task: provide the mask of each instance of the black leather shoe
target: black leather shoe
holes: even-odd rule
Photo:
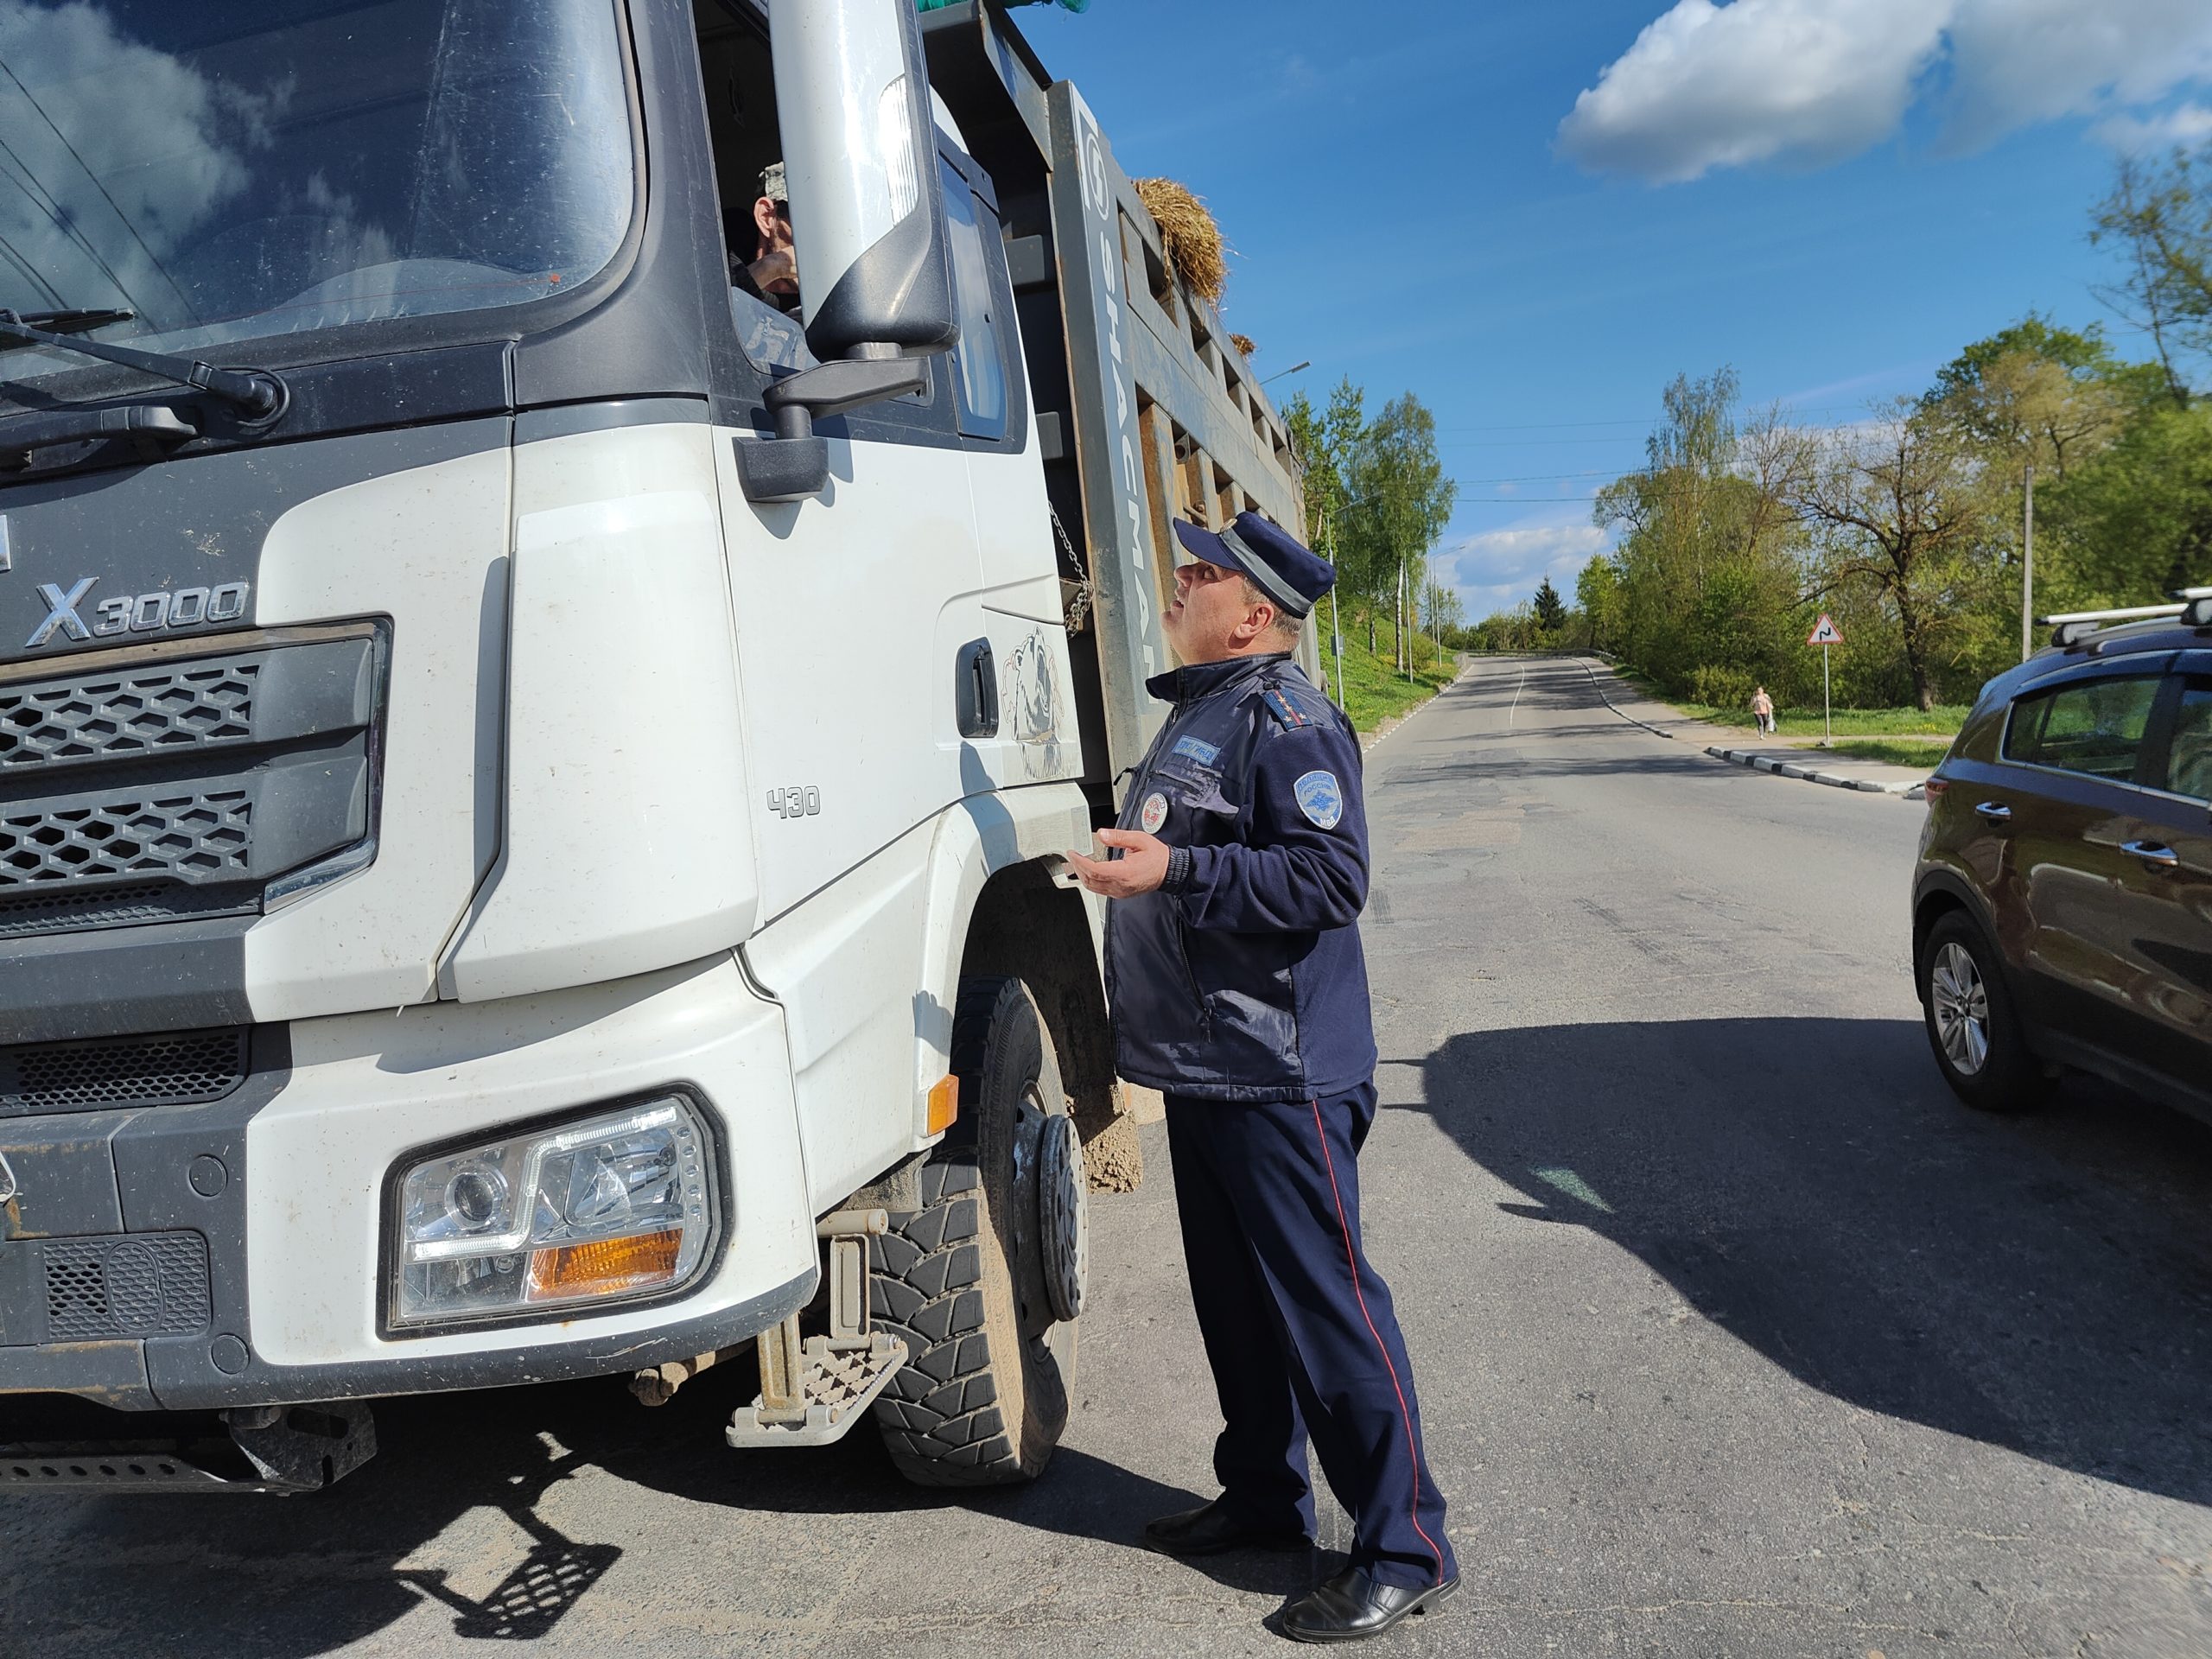
[[[1351,1642],[1381,1635],[1410,1616],[1425,1613],[1439,1605],[1459,1587],[1457,1576],[1428,1586],[1406,1587],[1378,1584],[1358,1569],[1348,1568],[1324,1582],[1286,1610],[1281,1621],[1284,1633],[1294,1640],[1311,1643]]]
[[[1147,1523],[1142,1533],[1147,1547],[1171,1555],[1191,1557],[1210,1555],[1248,1548],[1284,1552],[1306,1549],[1310,1541],[1300,1531],[1263,1531],[1248,1526],[1224,1512],[1217,1501],[1191,1510],[1160,1517]]]

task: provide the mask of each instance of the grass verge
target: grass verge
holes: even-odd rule
[[[1932,770],[1947,752],[1948,743],[1942,741],[1916,741],[1909,739],[1838,739],[1828,752],[1917,770]]]
[[[1375,651],[1369,651],[1366,622],[1356,613],[1344,617],[1344,705],[1357,730],[1367,732],[1427,699],[1456,677],[1459,664],[1451,652],[1439,655],[1425,635],[1408,634],[1414,665],[1411,680],[1395,668],[1395,641],[1389,617],[1377,617]],[[1328,608],[1325,604],[1318,616],[1325,690],[1334,698],[1338,691]]]
[[[1838,708],[1832,712],[1840,747],[1845,734],[1853,738],[1923,735],[1948,739],[1955,735],[1970,710],[1967,705],[1939,705],[1928,712],[1910,708],[1862,709]],[[1819,740],[1825,733],[1821,710],[1795,708],[1777,710],[1777,721],[1779,737]],[[1749,710],[1690,702],[1675,702],[1672,705],[1701,721],[1751,730],[1756,723]]]

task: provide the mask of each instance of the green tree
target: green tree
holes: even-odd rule
[[[2113,188],[2093,212],[2092,243],[2112,248],[2121,258],[2120,280],[2096,291],[2124,319],[2152,336],[2171,401],[2183,408],[2190,401],[2183,361],[2212,353],[2212,139],[2193,151],[2179,146],[2162,159],[2128,156],[2117,162]]]
[[[1586,645],[1592,650],[1611,650],[1611,643],[1617,636],[1622,597],[1618,568],[1609,556],[1602,555],[1590,559],[1577,577],[1576,607],[1586,623]]]
[[[1976,486],[1966,452],[1954,432],[1902,399],[1870,430],[1850,430],[1834,435],[1792,486],[1793,505],[1819,537],[1821,569],[1815,599],[1841,587],[1869,591],[1895,619],[1914,701],[1923,711],[1935,706],[1939,671],[1964,656],[1961,620],[1974,594],[1974,555],[1988,539],[1986,498]]]
[[[1679,376],[1662,395],[1663,417],[1647,442],[1647,464],[1601,491],[1592,512],[1596,522],[1620,532],[1611,563],[1613,649],[1675,690],[1688,690],[1700,670],[1777,678],[1799,595],[1805,532],[1789,502],[1789,489],[1808,467],[1808,440],[1769,410],[1738,425],[1736,376],[1725,367],[1702,380]]]
[[[1547,574],[1541,581],[1533,598],[1532,606],[1539,628],[1547,633],[1555,634],[1561,629],[1567,620],[1567,607]]]
[[[1339,579],[1364,601],[1368,612],[1370,650],[1374,646],[1376,608],[1396,595],[1402,577],[1410,573],[1415,582],[1449,519],[1457,486],[1445,474],[1436,450],[1434,416],[1415,395],[1408,391],[1391,400],[1362,432],[1347,476],[1353,495],[1340,537]]]
[[[2033,464],[2044,482],[2055,483],[2113,440],[2128,413],[2129,370],[2113,356],[2098,327],[2069,331],[2031,312],[2024,321],[1970,346],[1942,370],[1919,406],[1928,416],[1948,426],[1979,453],[1997,483],[2016,488],[2027,465]]]

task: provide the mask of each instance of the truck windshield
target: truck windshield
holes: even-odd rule
[[[131,313],[96,338],[185,349],[374,321],[515,304],[562,291],[601,270],[623,239],[632,212],[632,151],[613,0],[0,0],[0,308],[29,315],[102,308]],[[80,357],[22,350],[0,359],[0,375],[13,381],[82,365]]]

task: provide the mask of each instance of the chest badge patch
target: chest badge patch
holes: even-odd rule
[[[1300,776],[1294,784],[1294,795],[1302,813],[1317,827],[1325,830],[1333,829],[1343,817],[1344,802],[1339,783],[1332,772],[1314,770]]]
[[[1141,829],[1147,834],[1156,834],[1165,823],[1168,814],[1168,801],[1164,793],[1154,792],[1145,800],[1141,810],[1139,821]]]

